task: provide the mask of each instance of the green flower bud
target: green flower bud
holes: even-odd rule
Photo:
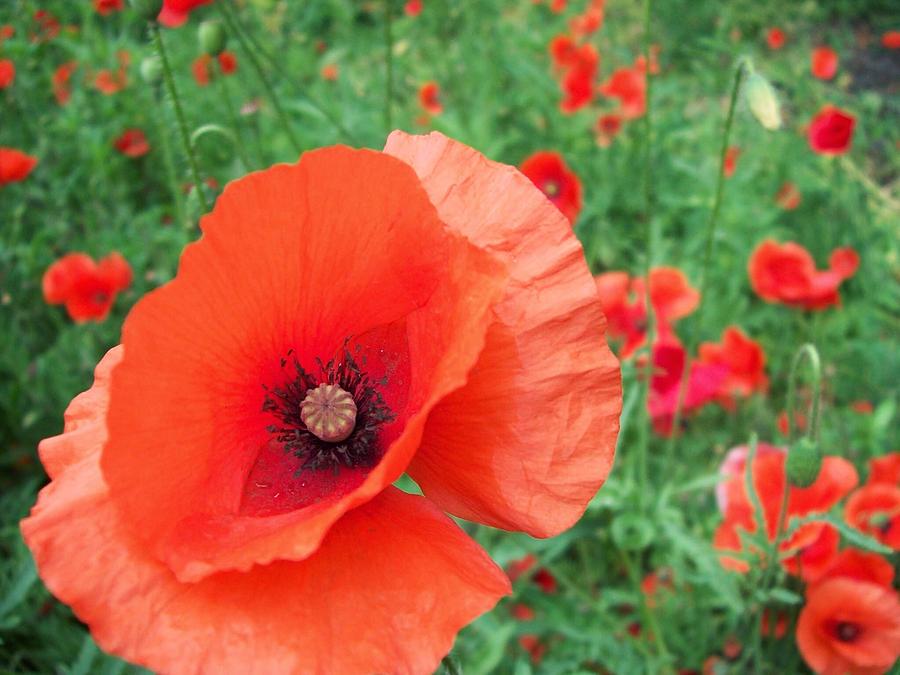
[[[812,439],[804,437],[795,443],[789,450],[786,462],[786,474],[791,485],[801,488],[808,487],[814,483],[818,476],[822,465],[822,456],[816,443]]]
[[[779,105],[775,90],[766,78],[753,70],[749,75],[745,87],[745,93],[751,112],[765,129],[776,130],[780,128],[782,122]]]
[[[156,55],[146,57],[141,61],[140,68],[140,73],[143,80],[148,84],[155,84],[161,81],[163,73],[162,65],[160,60]]]
[[[226,41],[226,33],[221,23],[214,21],[203,21],[200,25],[198,31],[198,38],[202,50],[211,56],[217,56],[225,49]]]
[[[155,21],[163,6],[163,0],[129,0],[132,8],[138,16],[147,21]]]

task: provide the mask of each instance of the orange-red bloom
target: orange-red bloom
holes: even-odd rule
[[[163,6],[158,18],[159,22],[168,27],[173,28],[183,25],[188,19],[191,12],[198,7],[207,4],[213,0],[164,0]]]
[[[727,408],[733,408],[737,397],[748,397],[755,392],[766,392],[768,385],[768,379],[765,373],[765,354],[760,344],[748,337],[738,327],[730,326],[723,332],[721,343],[702,343],[699,348],[699,362],[707,364],[717,364],[725,366],[728,374],[722,382],[717,393],[717,399]]]
[[[842,282],[855,274],[859,264],[859,258],[855,251],[849,247],[834,249],[829,259],[829,270],[817,271],[811,254],[800,245],[792,242],[781,244],[768,238],[753,251],[748,264],[748,271],[753,289],[764,300],[771,303],[780,303],[812,310],[818,310],[841,304],[838,288]]]
[[[879,483],[883,483],[900,487],[900,452],[892,452],[880,457],[874,458],[869,461],[869,475],[867,481],[868,484]]]
[[[604,17],[603,3],[594,2],[589,5],[582,14],[578,15],[571,19],[569,24],[571,33],[576,36],[581,37],[586,37],[599,30],[603,23]]]
[[[77,62],[73,61],[69,61],[57,67],[52,77],[53,92],[56,99],[60,105],[64,105],[68,103],[71,97],[71,92],[70,83],[71,77],[77,67]]]
[[[814,152],[826,155],[834,155],[843,154],[850,150],[856,119],[852,114],[830,105],[825,105],[810,123],[807,132],[807,137],[809,145]]]
[[[326,64],[320,69],[320,74],[323,79],[327,81],[336,81],[339,75],[339,71],[338,64]]]
[[[233,52],[226,50],[216,56],[219,66],[219,67],[223,75],[230,75],[236,72],[238,68],[238,64],[236,56]]]
[[[620,68],[613,72],[609,79],[598,90],[605,96],[618,99],[620,107],[620,112],[625,120],[641,117],[646,112],[646,74],[638,66]]]
[[[193,76],[196,82],[200,86],[207,86],[210,82],[213,76],[213,64],[217,61],[221,73],[225,75],[230,75],[237,71],[237,60],[235,55],[231,52],[226,50],[217,55],[215,58],[205,53],[197,57],[192,63],[191,67]]]
[[[723,165],[723,173],[725,177],[730,177],[735,173],[738,158],[741,152],[740,148],[736,146],[731,146],[727,148]]]
[[[597,143],[600,147],[609,147],[615,138],[621,130],[623,122],[622,116],[618,114],[612,113],[599,116],[596,122],[595,129],[595,135]]]
[[[21,527],[45,584],[85,622],[102,648],[158,671],[363,673],[434,671],[459,629],[511,591],[507,577],[445,513],[544,538],[574,524],[611,468],[621,405],[619,364],[603,344],[603,317],[581,248],[568,223],[524,176],[438,134],[417,138],[395,131],[383,152],[335,147],[305,153],[296,165],[280,164],[230,183],[201,222],[202,238],[185,250],[175,279],[139,300],[124,323],[121,343],[99,365],[93,389],[70,404],[65,433],[40,444],[41,458],[52,480]],[[391,486],[405,472],[417,482],[425,496],[410,495]],[[340,412],[329,419],[327,401],[340,402]]]
[[[404,11],[406,15],[413,17],[418,16],[421,12],[423,8],[423,0],[408,0],[404,6]]]
[[[786,181],[781,186],[775,196],[775,201],[777,205],[786,210],[793,210],[800,206],[802,198],[800,191],[794,183]]]
[[[839,59],[837,53],[832,49],[828,47],[818,47],[813,50],[811,54],[811,73],[817,78],[825,80],[829,80],[833,78],[837,72]]]
[[[435,81],[429,81],[421,84],[418,94],[419,104],[424,111],[431,115],[438,115],[442,113],[443,109],[440,94],[440,87]]]
[[[13,148],[0,147],[0,188],[9,183],[22,181],[27,177],[38,163],[38,159]]]
[[[0,43],[7,39],[9,39],[15,35],[15,28],[11,25],[5,24],[0,27]]]
[[[771,50],[776,50],[781,49],[784,45],[786,41],[786,37],[784,31],[777,27],[771,27],[766,34],[766,41]]]
[[[577,42],[570,36],[563,33],[552,38],[549,44],[549,51],[555,68],[563,70],[574,64],[578,57],[578,47]]]
[[[42,285],[45,301],[50,305],[64,304],[70,317],[77,322],[105,320],[115,300],[116,294],[130,285],[132,278],[131,269],[126,260],[118,253],[112,253],[96,263],[90,256],[83,253],[69,253],[51,265],[44,274]]]
[[[128,157],[135,158],[145,155],[150,151],[150,145],[143,131],[135,128],[125,130],[114,142],[114,146],[119,152]]]
[[[892,49],[900,49],[900,31],[892,30],[884,33],[881,38],[881,43],[885,48]]]
[[[888,671],[900,655],[900,600],[893,589],[844,577],[833,577],[813,585],[807,590],[806,603],[799,616],[796,634],[798,648],[805,661],[814,672],[820,675],[877,675]]]
[[[845,506],[844,514],[848,524],[874,537],[886,545],[900,550],[900,487],[886,483],[876,483],[863,486],[849,497]]]
[[[0,90],[10,87],[14,83],[16,71],[13,61],[9,59],[0,59]]]
[[[574,225],[582,207],[582,189],[581,182],[577,174],[571,170],[559,153],[551,151],[539,151],[526,158],[521,164],[519,168],[564,215]]]
[[[121,11],[124,9],[124,0],[94,0],[93,3],[95,11],[104,16],[114,12]]]
[[[561,88],[564,96],[560,103],[560,110],[567,114],[573,113],[591,103],[595,94],[595,81],[599,64],[599,54],[592,44],[587,43],[578,47],[572,59],[566,66],[561,83]]]

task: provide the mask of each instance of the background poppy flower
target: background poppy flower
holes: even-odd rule
[[[419,15],[423,8],[423,0],[408,0],[404,6],[404,11],[407,16],[415,17]]]
[[[54,96],[60,105],[64,105],[68,103],[71,97],[71,92],[70,83],[71,77],[77,67],[77,62],[73,61],[69,61],[57,67],[52,77],[52,83]]]
[[[595,135],[598,145],[602,147],[608,147],[621,130],[623,121],[621,115],[617,114],[605,114],[598,117],[595,127]]]
[[[622,397],[617,362],[597,338],[604,325],[592,278],[569,225],[522,175],[438,134],[419,139],[395,132],[383,153],[337,147],[305,153],[296,165],[279,165],[230,183],[201,223],[204,237],[186,249],[176,279],[139,301],[124,324],[122,343],[99,365],[89,407],[73,401],[64,435],[43,442],[39,451],[53,480],[22,529],[48,587],[74,610],[105,649],[157,669],[190,668],[330,672],[431,671],[438,665],[460,627],[489,608],[510,589],[508,579],[442,510],[490,524],[548,537],[575,522],[611,467]],[[353,389],[361,421],[350,430],[342,457],[294,418],[314,374]],[[406,494],[390,486],[406,470],[426,496]],[[548,297],[534,302],[534,283],[541,283]],[[335,626],[353,640],[333,641]]]
[[[900,602],[895,591],[875,584],[837,577],[811,586],[807,591],[805,604],[799,615],[796,632],[797,645],[803,658],[812,670],[822,675],[864,675],[887,672],[900,654]]]
[[[849,497],[845,506],[844,514],[848,524],[868,534],[894,549],[900,549],[900,487],[885,483],[872,483],[862,487]]]
[[[574,225],[582,207],[582,187],[581,182],[577,174],[571,170],[559,153],[552,151],[539,151],[526,158],[520,165],[520,170],[566,217]]]
[[[104,95],[112,95],[122,90],[128,84],[124,70],[121,70],[114,73],[108,70],[101,70],[96,76],[94,80],[94,87]]]
[[[781,49],[784,45],[786,41],[786,36],[783,30],[777,27],[768,28],[766,35],[766,41],[770,49],[775,50]]]
[[[14,83],[16,71],[14,64],[10,59],[0,59],[0,89],[4,89],[9,87]]]
[[[164,0],[162,9],[158,17],[158,21],[165,26],[172,28],[178,27],[184,24],[188,19],[191,12],[198,7],[209,3],[213,0]]]
[[[565,69],[569,66],[575,63],[578,57],[578,46],[576,41],[570,36],[566,34],[561,34],[553,37],[549,45],[549,50],[554,67],[561,69]]]
[[[775,196],[775,201],[777,205],[786,210],[793,210],[800,206],[802,196],[796,185],[790,181],[786,181],[781,186]]]
[[[125,130],[114,142],[114,146],[119,152],[128,157],[135,158],[145,155],[150,151],[150,145],[145,135],[142,130],[134,128]]]
[[[851,114],[832,106],[824,106],[809,124],[807,135],[809,145],[815,153],[827,155],[845,154],[851,147],[856,118]]]
[[[231,51],[225,50],[216,56],[219,66],[219,67],[223,75],[232,75],[238,70],[238,62],[235,54]]]
[[[737,146],[729,146],[726,152],[723,167],[723,173],[725,177],[732,177],[736,169],[737,161],[741,151]]]
[[[869,474],[867,483],[871,484],[876,483],[883,483],[896,486],[900,486],[900,452],[892,452],[880,457],[874,458],[869,461]]]
[[[440,89],[438,84],[433,81],[428,81],[421,85],[418,93],[419,103],[422,109],[431,115],[437,115],[442,113],[443,107],[440,96]]]
[[[830,80],[835,76],[838,66],[838,55],[835,51],[828,47],[818,47],[813,50],[811,54],[811,72],[816,78],[824,80]]]
[[[748,446],[742,445],[730,449],[720,465],[718,473],[724,479],[716,485],[716,501],[722,515],[727,514],[728,494],[728,481],[735,478],[740,478],[744,476],[746,460],[749,450]],[[756,456],[763,456],[774,453],[785,453],[785,448],[771,445],[763,442],[758,442],[756,450]]]
[[[852,548],[846,548],[835,555],[821,577],[830,578],[843,577],[873,583],[888,588],[892,587],[894,576],[894,568],[888,560],[876,554],[862,551]]]
[[[124,0],[94,0],[93,4],[95,9],[100,15],[105,16],[111,13],[121,11],[124,9]]]
[[[11,25],[5,24],[0,26],[0,43],[7,39],[9,39],[15,35],[15,28]]]
[[[646,76],[640,69],[636,68],[620,68],[613,72],[609,79],[598,90],[605,96],[618,99],[620,107],[620,112],[624,119],[634,119],[643,116],[646,110]]]
[[[0,188],[9,183],[22,181],[27,177],[38,163],[38,159],[13,148],[0,147]]]
[[[761,345],[747,336],[738,327],[730,326],[723,332],[720,344],[703,342],[699,347],[699,362],[707,364],[719,364],[727,367],[727,375],[722,382],[717,393],[717,398],[725,407],[730,409],[734,407],[736,397],[747,397],[756,392],[765,392],[768,386],[768,379],[765,373],[765,355]]]
[[[339,72],[337,64],[326,64],[321,68],[320,73],[321,77],[326,80],[331,81],[336,81],[338,78]]]
[[[112,253],[96,263],[88,255],[81,253],[70,253],[63,257],[48,268],[43,277],[42,287],[45,300],[49,305],[65,304],[69,316],[77,322],[105,320],[115,300],[116,294],[129,286],[132,279],[132,272],[127,262],[119,253]]]
[[[900,49],[900,31],[893,30],[895,31],[888,31],[882,34],[881,43],[885,48],[892,49]]]
[[[599,54],[594,46],[590,43],[579,46],[565,69],[561,83],[561,89],[564,95],[560,105],[560,110],[569,115],[585,107],[593,101],[595,93],[595,81],[599,64]]]

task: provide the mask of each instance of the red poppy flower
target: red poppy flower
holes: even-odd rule
[[[824,106],[812,120],[808,128],[807,134],[808,142],[813,151],[820,154],[829,155],[845,154],[850,148],[856,120],[853,115],[832,106]]]
[[[878,585],[846,578],[832,578],[812,586],[807,590],[806,603],[799,615],[796,633],[797,644],[803,658],[812,670],[821,675],[874,675],[887,672],[900,655],[900,601],[895,591]]]
[[[185,250],[176,279],[141,299],[124,322],[122,343],[101,362],[93,390],[71,404],[65,434],[43,442],[39,451],[53,480],[21,527],[44,581],[90,628],[100,646],[155,670],[295,672],[430,672],[436,668],[459,629],[511,590],[507,577],[442,510],[492,526],[548,537],[575,523],[611,468],[621,405],[620,374],[616,360],[602,344],[603,317],[581,248],[565,219],[518,173],[438,134],[415,138],[395,131],[383,152],[336,147],[305,153],[297,164],[276,166],[229,183],[201,224],[204,236]],[[407,494],[391,486],[406,471],[425,495]]]
[[[418,93],[419,103],[422,109],[431,115],[438,115],[442,113],[443,109],[440,94],[440,87],[435,81],[428,81],[421,85]]]
[[[125,73],[121,71],[114,73],[108,70],[99,71],[94,80],[94,87],[104,95],[112,95],[122,90],[127,84]]]
[[[646,75],[639,67],[620,68],[613,72],[609,79],[598,90],[605,96],[618,99],[620,106],[620,112],[624,119],[634,119],[643,116],[646,110]]]
[[[135,158],[145,155],[150,151],[150,145],[143,131],[139,129],[134,128],[125,130],[114,142],[114,146],[119,152],[128,157]]]
[[[112,253],[97,263],[87,255],[82,253],[69,253],[51,265],[44,274],[42,285],[45,301],[50,305],[64,304],[70,317],[77,322],[105,320],[115,300],[116,294],[130,285],[132,278],[131,268],[120,254]]]
[[[830,578],[843,577],[876,584],[888,588],[892,587],[894,576],[894,569],[890,562],[881,556],[851,548],[846,548],[835,556],[821,578]]]
[[[191,12],[198,7],[207,4],[213,0],[164,0],[162,9],[158,17],[158,21],[165,26],[173,28],[183,25],[188,19]]]
[[[15,29],[12,25],[7,24],[0,26],[0,43],[7,39],[12,38],[15,34]]]
[[[724,516],[727,512],[728,498],[728,483],[730,479],[743,477],[746,465],[746,458],[749,452],[748,446],[742,445],[730,449],[720,465],[718,473],[723,480],[716,485],[716,498],[719,509]],[[785,449],[762,442],[758,442],[755,455],[759,457],[774,453],[783,453]]]
[[[883,456],[871,459],[869,462],[869,476],[867,481],[869,484],[882,483],[896,486],[900,486],[900,452],[893,452]]]
[[[527,555],[508,564],[506,570],[510,581],[514,582],[521,577],[532,570],[537,563],[537,557],[533,554],[527,554]],[[540,587],[542,591],[549,594],[557,591],[557,583],[556,579],[550,571],[545,568],[539,568],[531,574],[530,580]]]
[[[778,430],[783,437],[788,437],[790,433],[790,421],[787,412],[783,410],[777,415],[776,423]],[[801,431],[805,430],[807,422],[806,416],[802,413],[795,411],[793,415],[793,424],[795,428]]]
[[[802,198],[800,191],[794,183],[788,181],[783,183],[776,194],[775,201],[777,205],[786,210],[794,210],[800,205]]]
[[[598,117],[595,127],[595,136],[597,143],[600,147],[609,147],[615,138],[621,130],[623,122],[621,114],[605,114]]]
[[[766,38],[767,43],[770,49],[775,50],[781,49],[784,45],[786,41],[786,37],[784,32],[780,28],[772,27],[767,31]]]
[[[900,31],[892,30],[894,31],[888,31],[883,34],[881,38],[881,43],[885,48],[892,49],[900,49]]]
[[[561,13],[565,11],[567,3],[567,0],[549,0],[549,5],[552,12],[557,13]]]
[[[864,532],[895,549],[900,549],[900,487],[885,483],[871,483],[859,489],[849,497],[845,506],[844,514],[848,524]]]
[[[735,173],[738,158],[741,152],[739,148],[735,146],[730,146],[726,151],[723,167],[723,173],[725,177],[730,177]]]
[[[217,58],[220,70],[224,76],[230,75],[236,72],[238,67],[238,64],[236,56],[233,52],[226,50],[218,54]]]
[[[100,15],[104,16],[114,12],[122,11],[124,8],[124,0],[93,0],[94,8]]]
[[[652,44],[649,51],[650,53],[649,74],[654,75],[659,74],[660,70],[659,59],[659,55],[661,51],[661,45],[657,44]],[[635,59],[635,68],[642,73],[648,73],[647,60],[645,56],[642,54]]]
[[[574,64],[578,57],[578,46],[575,40],[567,34],[560,34],[551,39],[549,46],[549,50],[554,67],[558,69],[565,69]]]
[[[325,64],[321,69],[320,74],[323,79],[327,81],[336,81],[338,78],[339,72],[337,64]]]
[[[830,80],[835,76],[838,66],[838,55],[835,51],[828,47],[818,47],[813,50],[811,56],[811,73],[817,78],[824,80]]]
[[[671,568],[662,568],[656,571],[648,573],[641,582],[640,587],[641,591],[644,596],[644,602],[647,607],[654,608],[658,603],[658,598],[663,591],[670,592],[674,589],[673,575]]]
[[[52,78],[52,82],[54,95],[57,101],[60,105],[64,105],[68,103],[71,97],[70,81],[72,75],[77,67],[77,62],[73,61],[69,61],[57,67]]]
[[[423,8],[423,0],[408,0],[404,6],[404,10],[405,14],[409,16],[414,17],[418,16],[421,12]]]
[[[765,373],[765,354],[760,344],[745,335],[739,328],[732,326],[723,331],[721,343],[702,343],[699,348],[699,362],[707,364],[717,364],[725,366],[728,374],[723,381],[717,394],[718,401],[726,408],[733,409],[736,397],[749,397],[755,392],[766,392],[768,385],[768,379]]]
[[[817,480],[807,488],[790,487],[787,510],[784,520],[786,530],[792,519],[829,510],[857,485],[858,477],[854,466],[841,457],[825,456]],[[781,452],[755,456],[752,468],[753,483],[763,509],[767,539],[773,541],[776,535],[786,479],[785,468],[786,453]],[[751,533],[759,530],[754,510],[745,488],[745,478],[743,474],[731,477],[725,485],[727,500],[725,519],[715,533],[714,544],[719,551],[740,551],[743,546],[737,530],[742,529]],[[780,544],[780,551],[803,555],[806,548],[818,543],[826,523],[814,522],[802,526],[789,538]],[[719,558],[725,568],[744,572],[750,567],[746,561],[724,555]]]
[[[212,57],[208,54],[204,53],[193,60],[191,66],[192,74],[196,83],[200,86],[206,86],[210,83],[211,75],[210,69],[212,61]]]
[[[574,58],[568,65],[561,83],[561,89],[564,95],[560,105],[560,110],[569,115],[590,104],[594,97],[595,91],[595,81],[599,64],[599,54],[593,44],[584,44],[577,48]]]
[[[526,158],[520,165],[520,170],[566,217],[574,225],[582,207],[582,189],[581,182],[576,173],[569,168],[560,154],[552,151],[539,151]]]
[[[61,29],[60,23],[56,17],[48,11],[42,9],[36,11],[33,16],[34,21],[38,24],[38,31],[31,35],[32,42],[44,42],[49,41],[57,37]]]
[[[851,410],[861,415],[867,415],[872,414],[874,410],[874,406],[870,401],[864,400],[858,400],[851,403],[850,406]]]
[[[14,64],[10,59],[0,59],[0,90],[10,87],[14,83],[16,71]]]
[[[531,621],[535,619],[536,614],[533,608],[523,603],[513,603],[509,608],[511,616],[518,621]]]
[[[817,537],[808,543],[793,549],[790,556],[783,558],[782,564],[789,573],[799,577],[808,583],[815,581],[823,577],[831,567],[838,550],[840,536],[836,528],[830,524],[825,524],[819,532]]]
[[[569,23],[570,31],[574,36],[582,37],[586,37],[591,35],[601,28],[604,18],[604,11],[602,3],[598,6],[595,2],[594,4],[588,6],[583,13],[572,18]]]
[[[843,281],[853,276],[858,268],[859,257],[850,247],[835,249],[830,256],[830,269],[818,272],[811,254],[800,245],[792,242],[781,244],[768,238],[754,250],[748,264],[748,270],[753,290],[764,300],[812,310],[818,310],[841,304],[838,288]]]
[[[13,148],[0,147],[0,188],[9,183],[23,181],[31,172],[38,163],[38,159]]]
[[[519,637],[518,641],[520,646],[528,653],[529,657],[533,664],[539,664],[543,659],[547,651],[547,645],[537,636],[533,634],[524,634]]]

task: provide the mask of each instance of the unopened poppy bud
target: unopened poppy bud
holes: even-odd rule
[[[822,457],[816,442],[806,437],[801,439],[790,448],[788,454],[786,462],[786,475],[791,485],[801,488],[808,487],[814,483],[818,476],[822,465]]]
[[[203,21],[200,25],[198,31],[198,38],[202,50],[211,56],[217,56],[225,49],[226,43],[226,33],[221,23],[214,21]]]
[[[163,5],[163,0],[130,0],[131,7],[138,16],[147,21],[155,21],[162,9]]]
[[[766,78],[754,71],[749,74],[745,87],[745,91],[750,110],[763,127],[769,130],[776,130],[780,128],[782,122],[778,100],[774,89]]]
[[[157,56],[148,56],[143,59],[140,65],[140,73],[143,80],[148,84],[156,84],[161,80],[163,73],[161,61]]]

